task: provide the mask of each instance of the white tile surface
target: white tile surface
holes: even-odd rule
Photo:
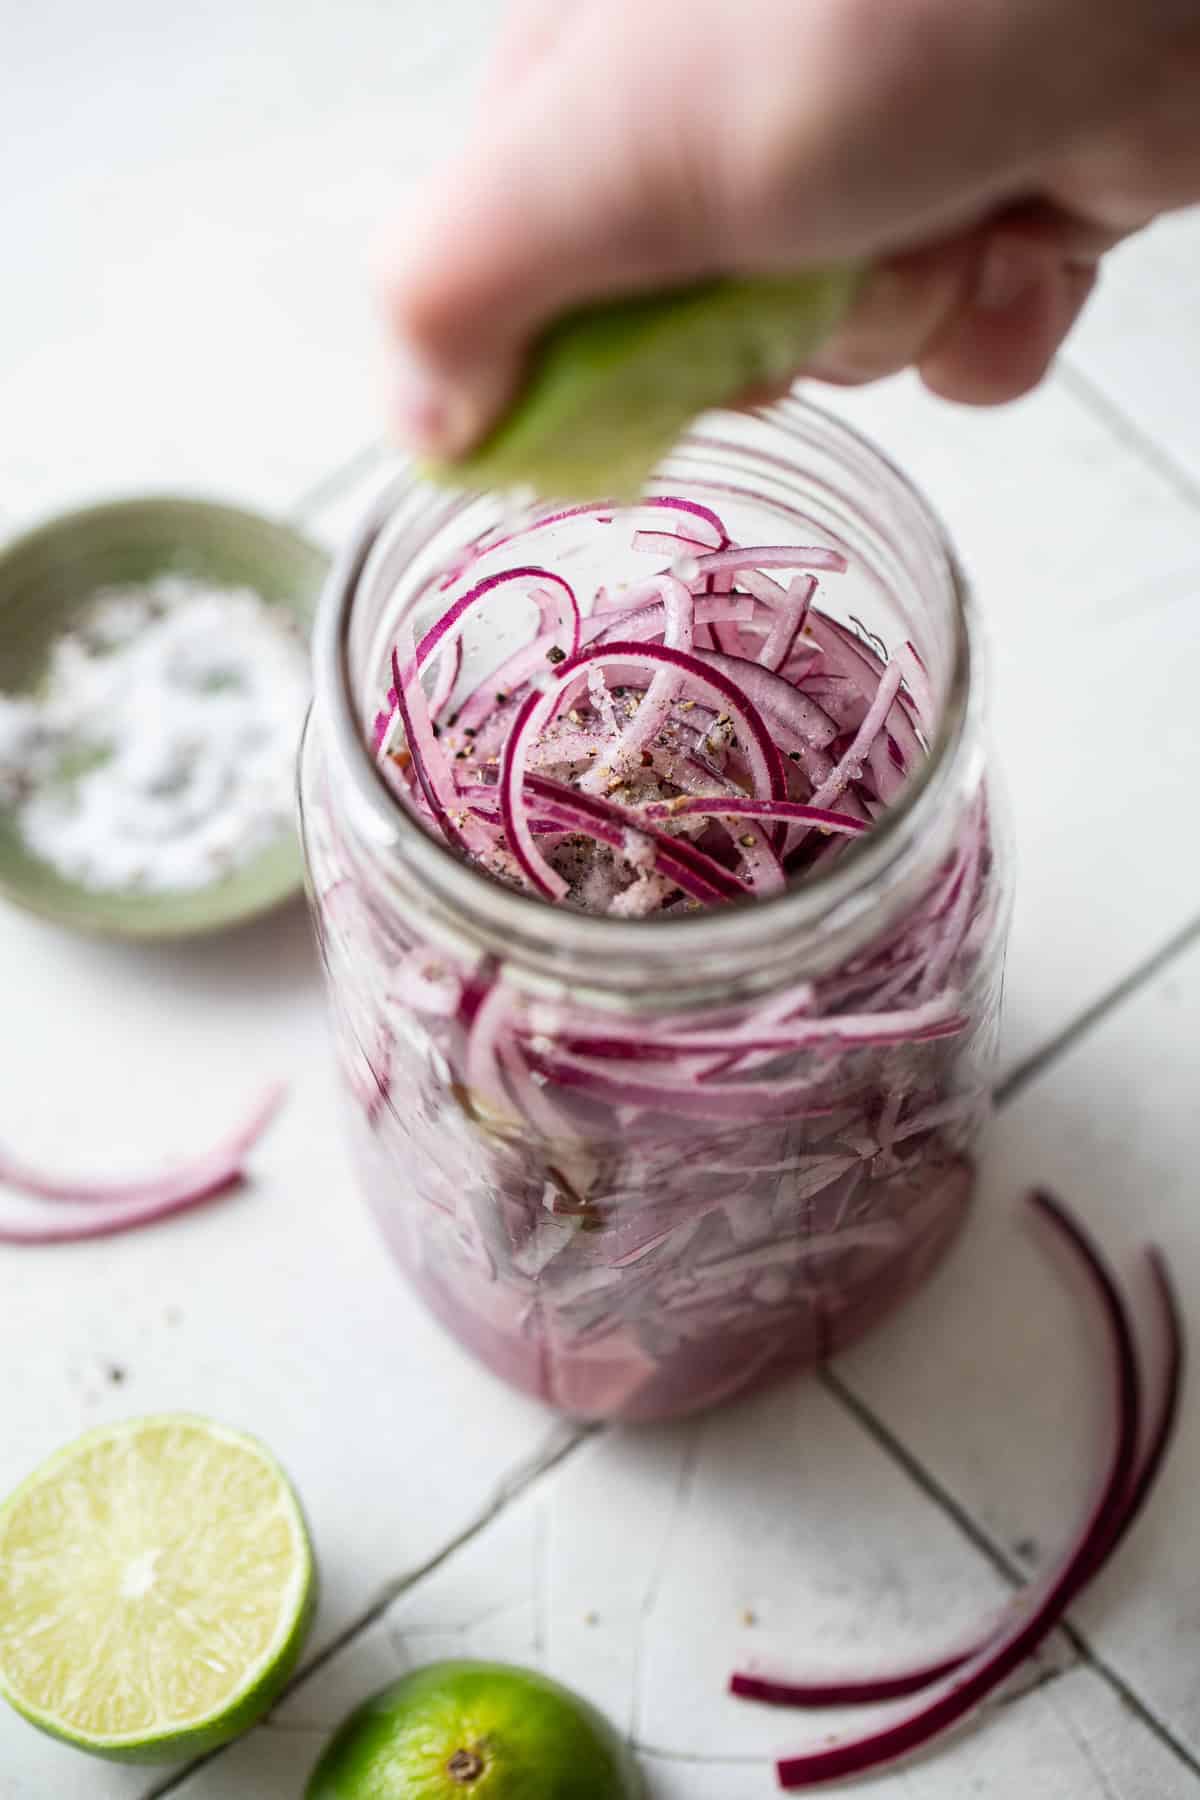
[[[147,953],[78,943],[5,910],[0,923],[0,1131],[32,1154],[114,1168],[203,1142],[237,1116],[260,1082],[287,1075],[294,1093],[243,1194],[159,1231],[88,1248],[0,1255],[0,1489],[87,1423],[153,1407],[193,1406],[262,1432],[295,1474],[312,1517],[326,1578],[315,1649],[404,1589],[263,1727],[177,1789],[189,1800],[296,1800],[327,1732],[355,1701],[410,1663],[461,1652],[531,1661],[585,1690],[643,1744],[648,1800],[756,1800],[775,1791],[768,1758],[815,1727],[723,1696],[733,1662],[883,1661],[969,1622],[1007,1590],[992,1564],[823,1386],[801,1381],[711,1421],[653,1434],[599,1434],[541,1476],[565,1438],[548,1416],[494,1386],[429,1326],[387,1268],[346,1173],[307,924],[298,911],[208,947]],[[312,527],[334,542],[350,527],[373,473],[346,465],[379,435],[380,408],[364,262],[370,232],[452,135],[498,9],[484,0],[299,9],[276,0],[165,10],[145,0],[48,0],[5,21],[0,212],[7,246],[0,342],[0,526],[82,496],[145,485],[199,488],[290,511],[319,488]],[[995,716],[1022,860],[1004,1054],[1009,1067],[1045,1045],[1200,911],[1200,852],[1191,822],[1200,775],[1194,675],[1200,650],[1200,331],[1196,303],[1200,213],[1165,222],[1116,258],[1058,377],[1022,405],[987,415],[943,407],[905,380],[831,402],[890,447],[944,512],[972,571],[993,640]],[[1092,1476],[1102,1431],[1086,1327],[1014,1207],[1028,1180],[1051,1180],[1085,1208],[1116,1252],[1151,1230],[1168,1245],[1198,1330],[1193,1111],[1200,1070],[1200,949],[1147,986],[1032,1086],[995,1127],[974,1231],[919,1308],[841,1364],[841,1377],[1014,1565],[1030,1567],[1061,1541]],[[1058,1639],[1047,1686],[1020,1685],[982,1724],[902,1773],[846,1789],[883,1800],[1180,1800],[1200,1793],[1198,1419],[1190,1405],[1184,1438],[1152,1512],[1076,1619],[1100,1664],[1090,1668]],[[144,1800],[161,1777],[83,1762],[7,1716],[0,1718],[0,1800]],[[1164,1724],[1160,1739],[1123,1704],[1115,1679]]]
[[[112,0],[102,15],[74,0],[50,0],[46,6],[10,8],[2,76],[6,143],[21,148],[0,169],[0,212],[8,245],[0,358],[0,496],[24,506],[144,485],[200,487],[283,505],[363,441],[379,422],[366,253],[377,224],[429,166],[465,98],[496,14],[486,0],[445,0],[427,9],[362,0],[333,12],[270,0],[166,11],[149,0]]]
[[[1166,217],[1109,256],[1097,289],[1070,344],[1067,360],[1143,433],[1150,444],[1200,491],[1200,358],[1196,351],[1197,316],[1200,311],[1200,206]]]

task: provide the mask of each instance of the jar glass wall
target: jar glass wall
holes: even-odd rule
[[[493,1372],[578,1417],[643,1420],[684,1414],[825,1356],[857,1338],[917,1285],[955,1234],[972,1191],[971,1148],[984,1114],[996,1035],[1009,900],[1009,860],[984,744],[978,645],[957,564],[934,517],[898,472],[845,426],[795,400],[760,415],[714,415],[667,463],[655,491],[712,507],[736,543],[821,545],[845,554],[849,569],[821,592],[839,657],[871,644],[915,647],[903,701],[922,746],[882,819],[834,860],[774,898],[649,918],[614,918],[551,905],[494,880],[435,840],[412,815],[369,753],[373,719],[388,689],[391,648],[408,620],[421,631],[471,582],[532,558],[587,594],[646,574],[623,513],[612,508],[504,508],[492,497],[450,497],[402,479],[388,491],[333,575],[318,630],[316,703],[303,750],[301,794],[309,878],[362,1183],[388,1246],[427,1305]],[[471,622],[461,679],[469,685],[523,640],[522,597],[508,587]]]

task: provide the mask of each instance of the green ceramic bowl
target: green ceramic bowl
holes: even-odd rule
[[[223,504],[163,496],[102,504],[51,519],[0,549],[0,692],[33,692],[44,677],[51,645],[104,585],[139,582],[169,572],[251,589],[310,625],[328,562],[322,550],[287,524]],[[94,892],[66,878],[25,848],[12,817],[0,812],[0,893],[25,908],[80,931],[130,938],[163,939],[206,933],[257,916],[295,894],[302,880],[298,836],[290,829],[248,863],[200,889],[180,893]]]

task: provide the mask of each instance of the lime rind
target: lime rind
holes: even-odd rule
[[[369,1800],[385,1794],[410,1795],[416,1800],[456,1800],[475,1791],[475,1782],[452,1778],[452,1758],[480,1754],[485,1766],[476,1776],[479,1794],[494,1800],[639,1800],[643,1786],[630,1750],[603,1715],[589,1701],[538,1671],[508,1664],[462,1659],[430,1664],[412,1671],[359,1706],[340,1727],[317,1764],[305,1790],[305,1800]]]
[[[636,500],[652,471],[700,412],[738,400],[755,389],[778,386],[799,370],[844,317],[860,288],[863,271],[854,265],[839,265],[786,276],[713,280],[671,292],[604,303],[571,313],[550,328],[536,348],[526,381],[510,412],[477,449],[457,461],[425,464],[424,473],[442,484],[483,490],[532,486],[539,495],[558,500]]]
[[[242,1672],[236,1693],[216,1710],[184,1724],[173,1722],[161,1730],[107,1735],[81,1731],[55,1712],[39,1706],[16,1688],[5,1671],[0,1640],[0,1694],[24,1720],[50,1737],[99,1758],[121,1763],[165,1765],[185,1761],[221,1747],[256,1724],[279,1696],[299,1661],[317,1605],[318,1577],[310,1535],[299,1499],[285,1472],[258,1439],[198,1415],[179,1413],[148,1415],[97,1427],[83,1434],[39,1465],[0,1506],[0,1556],[6,1523],[23,1501],[98,1446],[113,1446],[151,1431],[189,1428],[209,1442],[228,1445],[256,1458],[271,1477],[277,1504],[289,1528],[293,1552],[290,1576],[279,1597],[279,1620],[270,1642]]]

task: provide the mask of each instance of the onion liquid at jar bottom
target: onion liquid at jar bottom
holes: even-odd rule
[[[306,829],[315,912],[330,985],[339,1054],[351,1096],[350,1129],[360,1177],[386,1242],[433,1314],[497,1375],[578,1418],[642,1421],[680,1416],[820,1359],[857,1339],[914,1289],[948,1245],[963,1218],[973,1179],[968,1150],[983,1113],[998,1007],[1005,912],[981,795],[965,811],[960,836],[913,915],[949,917],[958,940],[939,939],[937,988],[952,987],[961,1024],[927,1041],[849,1046],[836,1036],[879,957],[894,963],[905,946],[903,922],[813,985],[829,1036],[785,1060],[760,1053],[732,1109],[702,1079],[647,1106],[636,1060],[614,1060],[611,1091],[560,1087],[551,1075],[560,1046],[630,1027],[607,1012],[590,1021],[568,1003],[558,1030],[554,1008],[505,989],[495,966],[458,967],[374,892],[372,874],[341,845],[319,776],[307,782]],[[761,1008],[689,1013],[680,1030],[727,1035],[761,1027]],[[532,1084],[488,1044],[488,1008],[519,1034]],[[788,1011],[787,991],[771,996],[773,1016]]]

